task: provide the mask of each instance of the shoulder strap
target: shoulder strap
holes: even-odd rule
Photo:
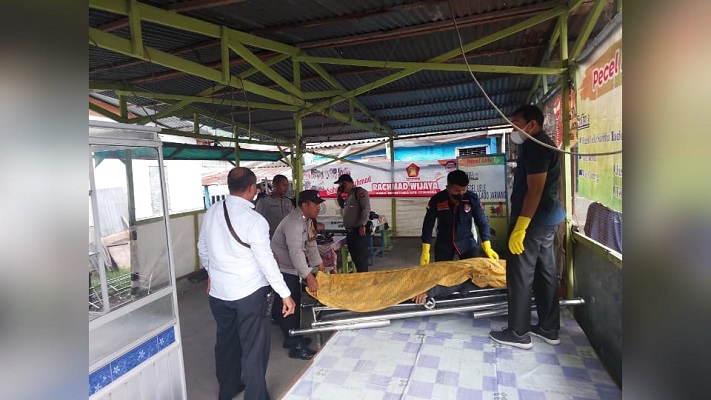
[[[246,247],[251,249],[251,246],[241,240],[234,230],[231,224],[226,205],[226,201],[223,201],[223,206],[224,216],[228,227],[230,232],[237,242]]]

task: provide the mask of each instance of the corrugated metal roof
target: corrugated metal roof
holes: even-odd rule
[[[304,55],[388,62],[421,62],[459,48],[459,40],[450,12],[456,16],[462,41],[468,43],[498,32],[540,12],[567,2],[551,0],[516,0],[503,2],[495,0],[322,0],[316,1],[282,0],[245,1],[228,4],[179,0],[150,0],[149,4],[160,8],[176,10],[183,15],[299,47]],[[398,136],[429,132],[478,130],[501,122],[467,72],[423,70],[400,79],[365,91],[356,99]],[[90,41],[89,58],[90,80],[112,82],[153,92],[194,96],[214,86],[216,82],[98,48]],[[470,51],[467,55],[470,64],[526,66],[539,66],[557,19],[553,18],[543,23]],[[183,30],[143,21],[142,26],[143,45],[219,70],[221,58],[219,40]],[[289,138],[296,134],[292,113],[196,102],[190,105],[204,111],[198,122],[231,131],[231,120]],[[475,73],[484,88],[504,112],[511,112],[515,106],[525,102],[535,79],[534,75]],[[304,140],[308,142],[342,139],[361,139],[379,137],[375,133],[315,113],[303,118]],[[363,88],[400,70],[387,68],[370,68],[329,64],[319,64],[347,90]],[[124,16],[89,8],[89,26],[102,28],[117,37],[131,38]],[[301,88],[304,92],[333,91],[334,87],[303,62],[301,68]],[[277,104],[276,100],[254,93],[229,88],[211,96],[220,99]],[[590,2],[584,2],[568,17],[569,41],[572,47],[591,7]],[[141,99],[130,96],[128,101],[144,109],[162,110],[169,107],[169,100]],[[288,93],[262,71],[247,77],[248,81],[282,93]],[[286,59],[271,66],[273,72],[293,83],[293,60]],[[593,31],[593,38],[615,14],[615,0],[606,0],[606,8]],[[231,51],[231,74],[236,75],[253,67]],[[327,108],[348,116],[351,110],[350,102],[342,101]],[[278,54],[247,46],[255,55],[266,61]],[[175,114],[173,123],[190,123],[182,118],[192,118],[192,109]],[[372,122],[357,106],[352,116],[355,121]],[[448,62],[463,64],[461,54]],[[328,98],[306,100],[311,104],[318,104]]]

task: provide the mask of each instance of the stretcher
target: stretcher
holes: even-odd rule
[[[437,262],[422,266],[393,270],[341,275],[316,274],[320,289],[317,293],[307,292],[315,301],[311,303],[303,302],[302,307],[311,309],[313,320],[310,328],[289,330],[292,335],[387,326],[391,320],[463,312],[472,312],[474,318],[483,318],[507,314],[507,292],[505,280],[505,262],[486,258],[475,258],[456,261]],[[423,304],[415,304],[411,299],[423,293],[436,293],[438,288],[467,288],[463,290],[451,290],[446,298],[428,297]],[[584,299],[561,300],[561,306],[570,306],[584,304]],[[532,309],[536,308],[532,300]]]

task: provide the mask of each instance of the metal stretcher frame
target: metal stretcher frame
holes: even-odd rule
[[[473,312],[473,318],[483,318],[508,314],[507,295],[507,288],[486,288],[471,290],[466,295],[456,292],[444,299],[438,300],[429,297],[424,304],[420,305],[410,301],[401,303],[381,310],[370,312],[357,312],[324,306],[317,303],[300,305],[304,308],[312,308],[313,322],[308,329],[291,329],[288,333],[292,336],[311,333],[317,333],[319,343],[321,332],[358,329],[387,326],[391,320],[463,312]],[[584,300],[580,298],[569,300],[560,300],[560,306],[572,306],[584,304]],[[532,310],[535,310],[535,302],[532,296]]]

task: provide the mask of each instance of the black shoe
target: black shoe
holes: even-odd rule
[[[288,354],[289,358],[305,360],[311,360],[316,353],[316,352],[310,349],[305,345],[300,343],[290,349]]]
[[[542,339],[547,343],[551,345],[559,345],[561,342],[558,336],[558,330],[553,329],[549,330],[545,330],[541,328],[538,324],[530,326],[530,333],[533,335],[538,337]]]
[[[304,346],[308,346],[312,341],[312,339],[308,337],[302,337],[301,342]],[[283,348],[287,349],[293,347],[293,345],[290,346],[287,341],[284,341],[283,344]]]
[[[529,334],[525,334],[521,336],[515,333],[512,329],[508,327],[500,331],[491,331],[490,334],[491,339],[499,343],[516,347],[523,349],[530,349],[533,347],[531,339]]]

